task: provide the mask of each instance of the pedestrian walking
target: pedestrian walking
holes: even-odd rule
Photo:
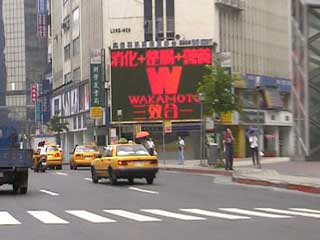
[[[179,135],[177,144],[178,148],[178,156],[179,158],[178,163],[179,165],[183,165],[184,163],[184,151],[185,143],[182,137],[180,137]]]
[[[231,129],[227,128],[225,131],[223,138],[224,147],[225,155],[225,170],[233,170],[233,151],[234,137],[233,137]]]
[[[251,131],[250,134],[249,139],[251,154],[254,167],[255,166],[257,165],[260,169],[261,166],[260,163],[258,143],[258,139],[254,131]]]
[[[155,145],[151,137],[149,137],[146,142],[146,147],[150,155],[153,155],[151,156],[155,155]]]

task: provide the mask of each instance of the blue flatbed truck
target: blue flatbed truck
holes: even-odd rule
[[[13,122],[5,124],[1,123],[0,126],[0,185],[8,184],[12,185],[14,193],[26,194],[28,190],[28,171],[32,164],[32,160],[33,150],[28,147],[27,140],[21,133],[18,125],[14,126]]]

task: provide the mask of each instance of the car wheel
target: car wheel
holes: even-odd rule
[[[134,178],[128,178],[129,185],[130,184],[134,184]]]
[[[99,178],[98,178],[95,170],[94,167],[91,167],[91,172],[92,182],[94,183],[98,183]]]
[[[117,177],[112,169],[109,169],[109,178],[112,185],[116,185],[118,183],[117,178]]]
[[[146,180],[148,184],[153,184],[154,178],[155,177],[147,177]]]

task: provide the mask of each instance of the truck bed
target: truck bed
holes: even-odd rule
[[[1,149],[0,150],[0,171],[1,169],[5,169],[24,168],[30,168],[32,165],[32,160],[33,150],[29,149],[25,149],[7,148],[3,148]]]

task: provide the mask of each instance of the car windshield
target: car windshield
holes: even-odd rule
[[[76,152],[97,152],[98,150],[96,147],[92,146],[80,146],[76,148]]]
[[[148,156],[149,154],[145,147],[141,145],[124,145],[122,146],[118,146],[117,149],[117,156]]]
[[[47,149],[48,152],[55,151],[59,151],[58,147],[54,146],[48,146]]]

